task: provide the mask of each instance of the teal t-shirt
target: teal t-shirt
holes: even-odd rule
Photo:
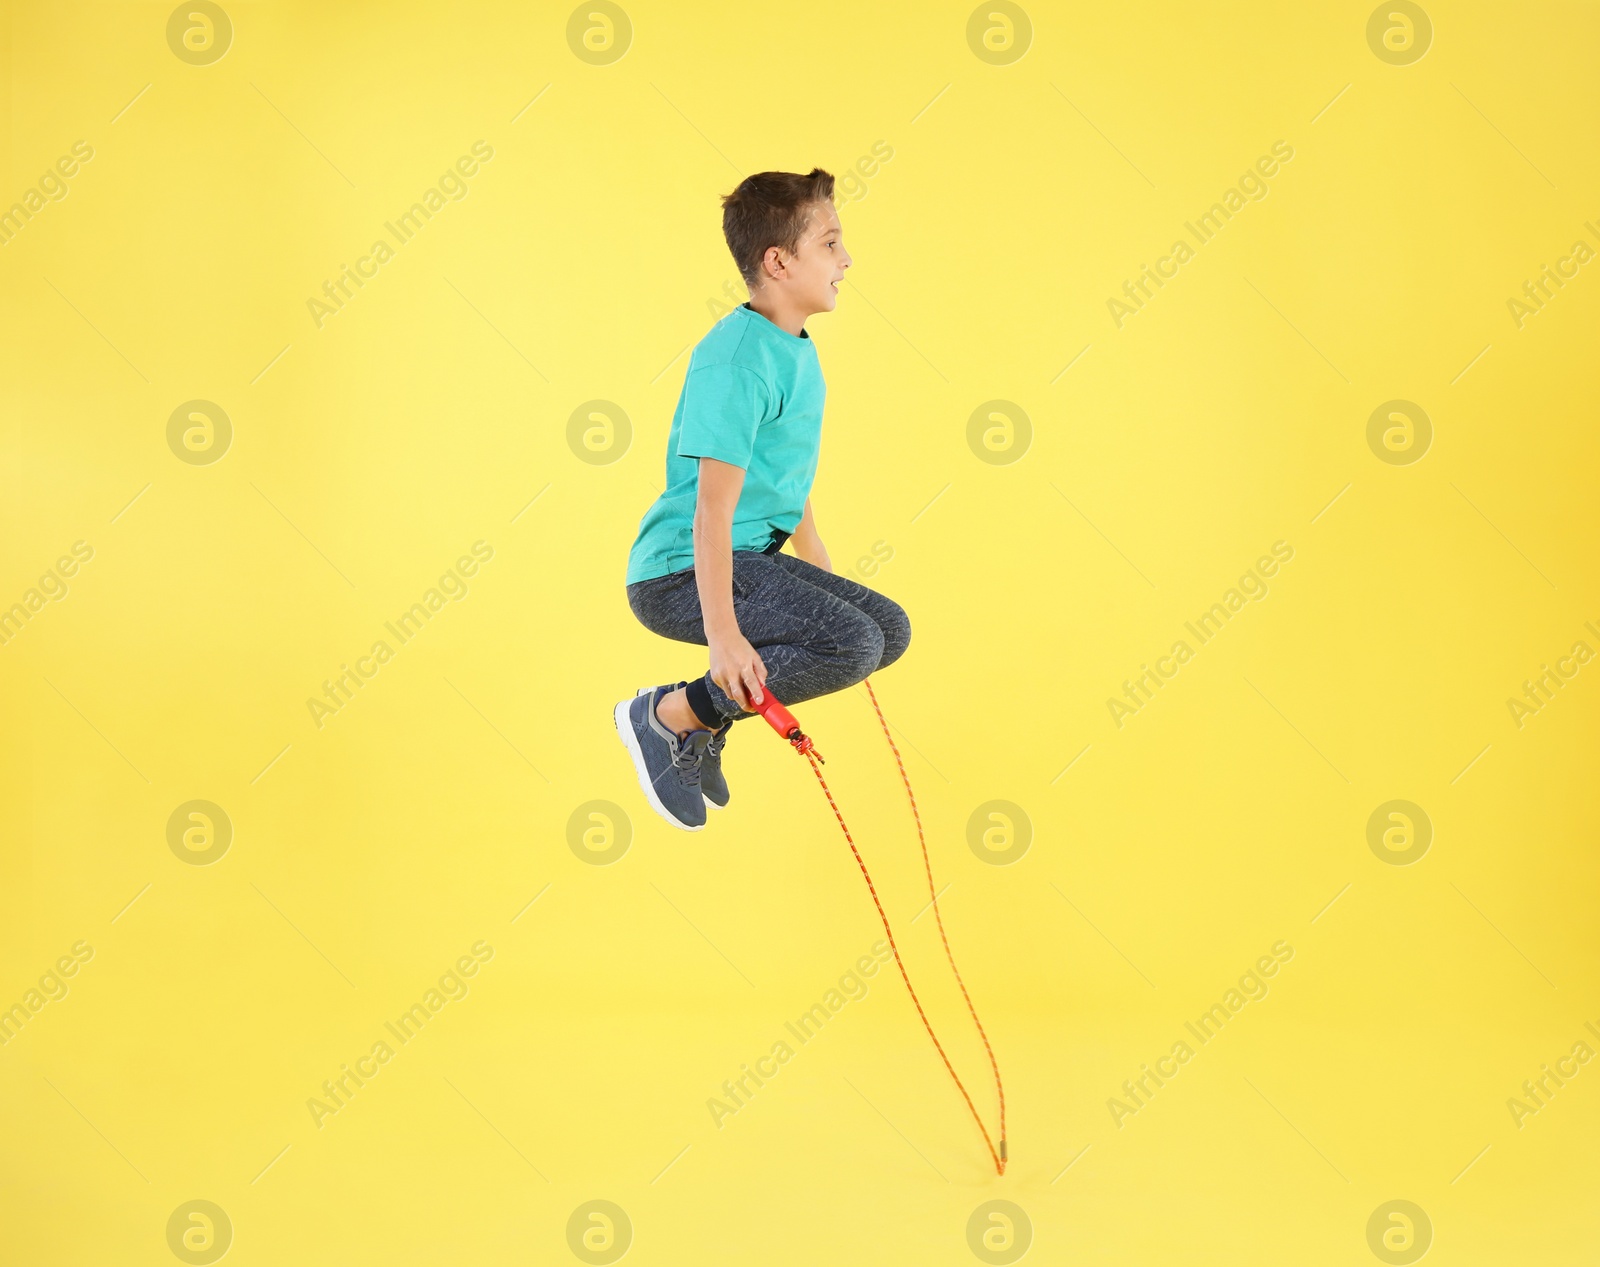
[[[794,337],[745,303],[718,321],[693,350],[668,437],[664,491],[644,514],[628,560],[626,583],[654,578],[694,566],[693,521],[697,501],[698,457],[710,457],[741,467],[746,473],[733,518],[731,538],[733,550],[764,550],[777,528],[791,534],[801,520],[818,465],[825,386],[814,344],[807,332]]]

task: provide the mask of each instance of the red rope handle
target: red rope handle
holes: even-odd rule
[[[874,884],[826,782],[813,749],[796,747],[806,756],[839,823],[864,878],[883,926],[901,976],[925,1028],[978,1126],[999,1175],[1004,1175],[1007,1163],[1004,1095],[997,1063],[986,1034],[955,963],[938,909],[937,897],[920,816],[904,765],[868,680],[868,692],[898,766],[907,791],[917,828],[934,911],[949,962],[986,1050],[994,1074],[999,1103],[1000,1125],[1000,1144],[997,1150],[971,1098],[940,1043],[911,983]]]

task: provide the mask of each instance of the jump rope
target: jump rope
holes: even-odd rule
[[[884,909],[867,868],[822,773],[823,758],[810,737],[804,734],[792,713],[763,685],[762,702],[749,707],[761,716],[809,762],[836,817],[868,887],[907,990],[928,1035],[966,1103],[990,1153],[998,1175],[1004,1175],[1007,1164],[1005,1100],[999,1069],[991,1046],[954,959],[942,921],[920,815],[905,766],[869,680],[863,680],[905,787],[917,829],[932,905],[948,961],[986,1051],[993,1072],[999,1108],[999,1144],[996,1148],[971,1098],[945,1052],[910,981]]]

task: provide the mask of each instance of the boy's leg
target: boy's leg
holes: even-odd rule
[[[794,556],[779,553],[771,556],[783,568],[798,579],[823,589],[862,611],[876,623],[883,635],[884,649],[880,660],[874,671],[887,667],[901,657],[909,646],[911,631],[909,616],[899,604],[864,585],[818,567]]]
[[[693,567],[631,584],[625,588],[631,610],[642,625],[656,634],[676,640],[694,642],[696,637],[689,631],[690,621],[699,611],[697,584]],[[682,736],[695,729],[718,730],[722,724],[707,697],[702,705],[703,719],[691,710],[683,684],[661,696],[655,706],[656,717],[670,730]]]
[[[886,638],[876,618],[844,597],[801,578],[778,561],[782,556],[736,550],[733,559],[733,605],[741,633],[760,654],[767,669],[767,686],[786,703],[796,703],[854,685],[885,662]],[[692,568],[628,587],[629,604],[643,625],[666,637],[708,646]],[[713,728],[749,714],[707,675],[690,685],[689,702],[702,723]],[[701,709],[715,714],[715,727]],[[857,585],[864,596],[873,593]],[[901,640],[896,655],[905,649]]]

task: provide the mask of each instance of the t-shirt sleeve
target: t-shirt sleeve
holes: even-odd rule
[[[710,457],[748,470],[759,425],[769,417],[770,395],[763,379],[749,368],[723,363],[691,369],[686,382],[683,411],[676,456],[692,458]]]

